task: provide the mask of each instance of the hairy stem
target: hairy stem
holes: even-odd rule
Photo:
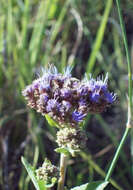
[[[58,189],[56,190],[64,190],[64,186],[66,171],[67,163],[67,159],[68,159],[66,155],[62,154],[61,153],[60,162],[60,177],[58,183]]]

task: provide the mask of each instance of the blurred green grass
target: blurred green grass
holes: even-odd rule
[[[88,75],[90,71],[93,76],[109,73],[109,80],[110,90],[115,91],[118,95],[117,104],[101,115],[90,115],[86,121],[85,128],[88,134],[88,141],[86,150],[79,156],[75,160],[71,158],[67,176],[67,183],[69,187],[79,185],[83,182],[91,181],[95,179],[103,178],[111,161],[114,152],[125,126],[127,110],[127,103],[126,99],[127,89],[127,68],[120,28],[116,7],[112,0],[95,1],[87,0],[82,1],[80,0],[24,0],[1,0],[0,3],[0,140],[1,144],[0,148],[1,152],[0,161],[0,189],[28,190],[33,188],[25,171],[20,162],[20,156],[24,154],[31,163],[35,166],[41,164],[43,160],[46,156],[58,165],[59,156],[52,151],[56,146],[54,138],[56,129],[49,127],[44,118],[38,114],[26,108],[26,105],[21,94],[22,89],[34,79],[38,70],[50,62],[56,65],[61,72],[66,65],[70,64],[74,66],[73,75],[80,79],[86,71]],[[131,170],[130,139],[129,138],[113,175],[112,185],[108,189],[122,189],[131,190],[133,185]],[[132,60],[133,58],[132,38],[133,16],[133,0],[123,1],[122,6]]]

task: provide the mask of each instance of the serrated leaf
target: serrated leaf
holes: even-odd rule
[[[58,123],[51,118],[48,114],[45,114],[45,117],[49,125],[53,127],[53,126],[59,128],[59,127]]]
[[[66,156],[70,155],[70,153],[68,149],[66,148],[61,148],[63,147],[59,148],[56,148],[55,150],[56,152],[65,154]]]
[[[70,190],[105,190],[103,189],[107,186],[108,182],[102,181],[97,181],[95,182],[87,183],[80,186],[75,187]]]
[[[34,173],[34,169],[32,167],[23,156],[22,158],[21,156],[21,160],[28,173],[28,174],[36,189],[37,190],[41,190],[39,186],[38,182]]]

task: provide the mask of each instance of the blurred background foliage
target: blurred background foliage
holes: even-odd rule
[[[36,167],[41,165],[45,157],[48,157],[53,163],[58,165],[59,155],[53,151],[57,146],[55,142],[56,129],[49,126],[43,117],[39,114],[27,108],[24,100],[21,94],[23,88],[36,78],[38,70],[49,63],[55,64],[61,73],[65,65],[74,65],[73,75],[78,78],[82,78],[85,72],[94,76],[109,74],[109,82],[110,90],[114,91],[118,96],[116,104],[101,115],[89,115],[84,126],[88,136],[87,148],[79,155],[75,158],[70,158],[67,176],[67,184],[69,188],[76,185],[79,185],[88,181],[103,179],[107,170],[124,129],[127,115],[127,67],[120,26],[115,1],[111,0],[40,0],[0,0],[0,153],[0,190],[27,190],[34,189],[20,161],[21,155],[24,155],[31,164]],[[133,190],[133,175],[131,158],[133,155],[132,137],[129,137],[123,150],[112,177],[111,184],[106,189]],[[133,62],[133,48],[132,44],[133,32],[133,0],[121,0],[121,5],[125,23],[132,62]]]

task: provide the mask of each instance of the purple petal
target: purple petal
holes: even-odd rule
[[[104,97],[107,102],[111,104],[115,101],[116,97],[116,95],[107,91],[105,92],[104,93]]]
[[[72,119],[77,122],[82,122],[84,118],[86,115],[86,114],[81,113],[77,111],[74,111],[72,114]]]
[[[96,102],[97,103],[98,102],[100,98],[100,94],[97,92],[92,92],[90,95],[90,99],[92,102]]]

